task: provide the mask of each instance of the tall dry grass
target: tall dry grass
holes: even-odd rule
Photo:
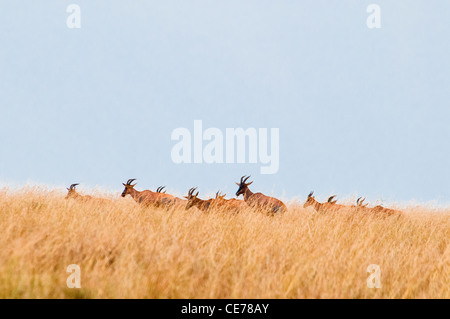
[[[0,298],[450,298],[450,250],[449,245],[450,211],[437,211],[422,207],[406,209],[403,217],[378,218],[351,213],[318,215],[297,205],[291,205],[288,212],[282,216],[271,217],[249,211],[236,215],[232,215],[216,212],[205,214],[193,209],[189,211],[182,209],[163,210],[140,207],[129,198],[115,198],[105,203],[83,203],[64,199],[65,194],[37,189],[22,189],[18,191],[3,189],[0,193]],[[65,271],[69,264],[78,264],[81,269],[81,289],[68,289],[66,283],[69,274]],[[369,275],[366,271],[369,264],[378,264],[381,268],[381,288],[368,289],[366,281]]]

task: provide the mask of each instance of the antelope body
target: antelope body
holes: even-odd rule
[[[251,192],[248,186],[254,182],[246,183],[246,181],[251,177],[242,176],[240,182],[241,183],[236,183],[239,187],[238,191],[236,192],[236,196],[243,195],[244,199],[248,206],[252,207],[256,209],[264,211],[268,211],[272,213],[282,213],[288,210],[283,202],[273,197],[267,196],[261,193],[255,193]]]
[[[78,201],[100,204],[104,204],[111,203],[111,201],[107,199],[103,198],[91,197],[93,196],[87,195],[80,195],[76,190],[76,186],[79,185],[78,183],[76,184],[72,184],[68,189],[67,187],[68,193],[65,198],[66,199],[70,199],[70,198],[74,199]]]
[[[93,199],[92,196],[86,195],[80,195],[76,190],[76,186],[80,184],[77,183],[75,184],[71,184],[69,188],[67,188],[68,192],[68,193],[65,198],[66,199],[72,198],[77,200],[88,201]]]
[[[215,198],[212,203],[212,206],[221,210],[227,211],[228,212],[237,213],[242,210],[248,207],[248,205],[244,202],[246,201],[238,200],[233,198],[228,200],[224,198],[227,194],[221,195],[218,191]]]
[[[313,195],[313,192],[309,192],[307,199],[304,204],[303,207],[304,208],[311,206],[318,212],[333,211],[333,212],[348,208],[348,207],[344,205],[336,204],[336,201],[332,201],[332,200],[335,196],[335,195],[330,197],[327,202],[323,203],[318,202]]]
[[[400,215],[401,213],[401,211],[396,210],[383,207],[380,205],[378,205],[370,209],[375,213],[383,213],[389,215]]]
[[[214,199],[204,200],[198,198],[199,191],[198,193],[198,190],[196,194],[194,194],[194,191],[198,188],[190,188],[188,192],[188,196],[185,196],[186,200],[187,198],[187,203],[185,207],[185,210],[189,210],[191,207],[195,207],[204,212],[208,211],[209,210]]]
[[[363,204],[365,198],[361,199],[361,197],[359,197],[356,202],[356,206],[351,206],[366,213],[380,214],[379,213],[390,215],[396,215],[401,214],[401,211],[396,210],[392,209],[386,208],[380,205],[378,205],[372,208],[368,207],[367,208],[368,204]]]
[[[331,196],[330,196],[327,201],[328,203],[332,204],[336,204],[337,200],[332,200],[337,196],[335,195]]]
[[[153,192],[149,190],[139,191],[135,190],[134,187],[137,184],[130,184],[136,179],[129,179],[126,184],[124,182],[123,184],[125,188],[121,195],[123,197],[130,195],[137,203],[142,204],[148,206],[152,205],[155,206],[166,205],[170,202],[176,198],[172,195],[159,192]],[[161,189],[159,186],[158,190],[161,191]]]
[[[166,193],[166,191],[163,192],[162,190],[167,186],[161,186],[157,188],[156,192],[159,193]]]

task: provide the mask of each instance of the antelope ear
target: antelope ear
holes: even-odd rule
[[[251,182],[245,185],[247,185],[247,186],[252,184],[253,182],[254,181]]]
[[[236,185],[240,186],[240,183],[237,183],[236,181]]]
[[[137,185],[137,183],[136,183],[129,186],[133,187]]]
[[[189,199],[189,197],[187,196],[183,196],[184,198]]]
[[[123,186],[127,186],[124,182],[123,184],[122,182]]]
[[[69,190],[71,189],[67,188],[65,189]]]

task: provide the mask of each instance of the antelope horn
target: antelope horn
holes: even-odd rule
[[[332,202],[333,198],[337,196],[335,195],[331,196],[328,198],[328,201],[329,203]]]
[[[70,190],[75,189],[76,186],[80,184],[78,183],[74,184],[71,184],[69,188]]]
[[[159,186],[156,191],[156,192],[161,193],[162,191],[165,187],[166,186]]]
[[[197,196],[198,194],[197,192],[197,195],[193,195],[193,193],[197,188],[196,186],[195,188],[191,188],[188,193],[189,196]]]
[[[222,194],[221,191],[218,191],[216,194],[216,198],[222,198],[226,196],[226,194]]]
[[[133,179],[129,179],[126,184],[129,185],[131,185],[132,182],[136,180],[135,178]]]
[[[308,195],[308,198],[312,196],[314,192],[315,191],[311,191]]]
[[[356,202],[357,206],[359,206],[359,202],[361,198],[362,197],[359,197]]]
[[[252,176],[250,176],[246,177],[243,181],[245,184],[246,182],[246,181]]]

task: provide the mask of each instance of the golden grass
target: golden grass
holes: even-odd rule
[[[450,212],[419,208],[406,209],[403,217],[378,218],[349,213],[326,215],[317,215],[299,205],[290,205],[288,212],[282,216],[271,217],[249,211],[236,215],[229,215],[218,212],[205,214],[193,208],[189,211],[178,209],[165,210],[139,207],[131,198],[114,198],[108,203],[80,203],[74,200],[64,200],[65,194],[38,189],[22,189],[14,192],[4,189],[0,191],[0,298],[450,298],[450,251],[449,246]],[[68,274],[65,269],[71,264],[78,264],[81,268],[81,289],[69,289],[66,285]],[[369,264],[378,264],[381,268],[381,289],[368,289],[366,281],[369,275],[366,271]]]

